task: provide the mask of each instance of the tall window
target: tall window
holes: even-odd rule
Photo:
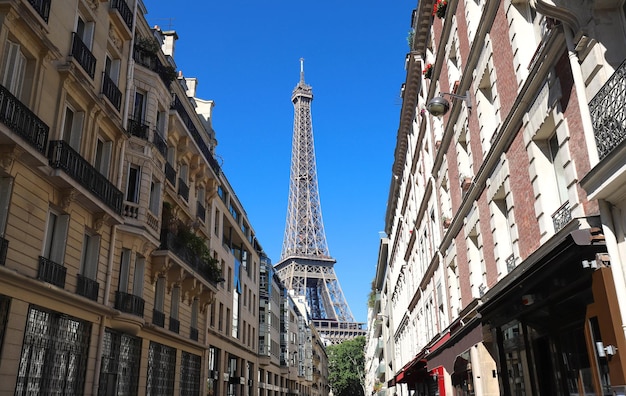
[[[137,255],[135,263],[134,273],[133,280],[133,295],[139,297],[143,297],[144,283],[145,262],[145,258],[141,256]]]
[[[9,177],[0,177],[0,237],[4,237],[6,226],[8,220],[9,206],[10,201],[13,182],[13,179]]]
[[[201,361],[202,362],[201,356],[182,351],[180,369],[180,395],[189,396],[195,396],[199,395],[200,387]]]
[[[219,379],[219,350],[211,345],[208,351],[208,364],[209,374],[207,382],[207,388],[208,394],[213,395],[218,395]]]
[[[170,322],[172,319],[177,320],[179,319],[179,315],[180,293],[180,286],[176,285],[172,288],[171,299],[170,318]]]
[[[63,125],[63,134],[62,139],[69,144],[72,148],[78,152],[80,151],[84,118],[84,112],[75,111],[73,108],[68,105],[65,110],[65,113]]]
[[[135,91],[135,98],[133,110],[133,119],[138,122],[143,123],[144,121],[145,109],[146,101],[146,97],[145,93],[140,91]]]
[[[83,249],[81,257],[81,275],[92,280],[97,280],[97,272],[99,255],[100,237],[97,235],[85,232],[83,239]]]
[[[108,178],[109,174],[110,164],[111,161],[112,143],[111,141],[107,141],[100,137],[98,137],[96,144],[96,149],[94,162],[94,166],[100,173]]]
[[[147,387],[146,392],[146,396],[167,395],[172,395],[174,391],[174,382],[176,366],[176,349],[151,341],[149,346],[148,357],[147,379],[146,383]]]
[[[92,48],[93,37],[95,26],[94,22],[90,22],[85,20],[79,15],[77,23],[76,32],[86,46],[91,50]]]
[[[128,293],[130,280],[129,281],[130,273],[130,268],[132,253],[130,249],[123,248],[121,254],[120,270],[118,284],[118,290],[124,293]]]
[[[66,315],[32,306],[29,309],[20,359],[15,392],[15,396],[44,394],[55,395],[83,395],[85,386],[85,376],[89,346],[89,339],[92,324]]]
[[[166,283],[166,279],[161,276],[157,278],[155,290],[155,298],[154,309],[159,312],[164,312],[165,295]]]
[[[157,215],[160,208],[161,190],[161,183],[157,181],[153,180],[151,183],[149,209],[153,214]]]
[[[114,82],[116,86],[118,85],[120,69],[120,63],[121,63],[119,59],[114,59],[109,55],[107,53],[105,61],[105,72],[108,77]]]
[[[58,264],[62,265],[64,261],[65,248],[69,222],[69,215],[57,213],[51,210],[48,214],[48,218],[45,237],[44,238],[44,245],[42,255],[45,258]]]
[[[119,395],[136,395],[138,390],[140,361],[141,357],[141,339],[127,334],[114,332],[108,328],[105,330],[98,396]]]
[[[139,201],[140,177],[141,173],[139,167],[133,164],[132,163],[129,167],[127,185],[126,196],[126,200],[130,202],[138,203]]]
[[[20,45],[11,41],[7,41],[5,45],[4,57],[5,61],[5,69],[2,75],[2,85],[10,91],[15,96],[19,99],[22,99],[22,90],[26,68],[27,60],[21,49]]]

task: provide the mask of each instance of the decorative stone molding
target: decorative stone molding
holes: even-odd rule
[[[93,228],[97,233],[101,233],[102,232],[102,228],[106,222],[107,223],[111,217],[111,216],[104,212],[102,212],[94,217],[93,224]]]
[[[71,203],[75,201],[79,194],[77,190],[73,188],[69,188],[62,192],[60,203],[61,208],[66,211],[69,207]]]
[[[24,150],[18,146],[14,145],[5,145],[0,147],[0,170],[8,174],[11,170],[15,160],[23,154]]]

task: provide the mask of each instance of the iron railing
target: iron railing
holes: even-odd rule
[[[598,154],[600,160],[604,159],[610,152],[626,139],[626,60],[625,60],[589,103],[589,106]]]
[[[135,47],[133,51],[133,57],[136,62],[140,65],[158,74],[161,79],[168,88],[175,77],[175,72],[171,66],[169,67],[162,64],[155,53],[153,53],[138,47]]]
[[[183,122],[189,131],[205,158],[216,174],[219,174],[220,170],[220,166],[213,156],[209,148],[202,138],[198,130],[190,117],[185,109],[183,104],[179,98],[175,94],[174,99],[172,104],[172,108],[177,111]]]
[[[133,20],[133,13],[124,0],[111,0],[111,8],[117,10],[122,19],[130,30],[132,30]]]
[[[216,284],[221,277],[221,274],[213,269],[209,263],[205,261],[194,251],[187,246],[185,242],[165,228],[161,233],[161,244],[160,249],[169,251],[173,253],[189,266],[195,270],[208,281]]]
[[[39,265],[38,274],[37,278],[61,288],[65,288],[66,272],[66,268],[62,265],[42,256],[39,256]]]
[[[178,194],[186,201],[188,201],[189,197],[189,188],[187,184],[180,178],[178,180]]]
[[[569,200],[556,210],[552,216],[555,233],[562,229],[566,225],[572,220],[571,209],[569,205]]]
[[[96,196],[117,213],[121,215],[123,194],[103,175],[94,167],[89,163],[65,141],[59,140],[50,142],[48,154],[49,163],[52,168],[61,169],[88,190]]]
[[[176,333],[179,333],[180,325],[180,321],[177,319],[170,317],[169,322],[169,330]]]
[[[82,275],[78,274],[77,277],[77,282],[76,293],[80,295],[90,299],[97,302],[99,291],[99,283],[96,281]]]
[[[175,187],[176,185],[176,171],[173,166],[169,162],[165,162],[165,175],[167,180]]]
[[[88,47],[83,41],[81,37],[74,31],[72,34],[72,45],[71,54],[92,79],[94,78],[95,71],[96,59]]]
[[[121,104],[121,99],[122,95],[121,92],[115,83],[107,73],[103,71],[103,81],[102,90],[103,94],[107,97],[113,106],[119,111]]]
[[[165,321],[165,314],[157,309],[153,309],[153,318],[152,323],[157,326],[162,327],[164,327]]]
[[[137,316],[144,317],[144,309],[145,301],[140,297],[135,295],[120,291],[116,291],[115,300],[115,308],[123,312],[132,314]]]
[[[153,134],[153,143],[157,149],[160,154],[165,158],[167,158],[167,144],[165,140],[160,133],[156,130],[155,130]]]
[[[42,154],[45,154],[49,131],[49,127],[40,119],[25,105],[20,101],[7,89],[0,84],[0,121],[25,140],[38,151]]]
[[[8,246],[9,242],[8,240],[2,237],[0,237],[0,265],[5,265],[6,263],[6,259],[8,250]]]
[[[51,3],[51,0],[28,0],[28,1],[46,23],[48,23],[49,16]]]
[[[140,138],[148,141],[148,126],[145,122],[133,119],[134,118],[128,118],[127,131],[132,135]]]

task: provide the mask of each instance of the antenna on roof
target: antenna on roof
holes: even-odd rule
[[[304,68],[303,64],[304,62],[304,58],[300,58],[300,81],[303,82],[304,82]]]

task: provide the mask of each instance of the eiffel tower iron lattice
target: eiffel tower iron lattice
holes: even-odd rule
[[[334,344],[365,334],[364,324],[355,322],[340,286],[334,270],[335,259],[330,256],[323,224],[319,194],[311,116],[312,87],[304,82],[303,59],[300,59],[300,80],[292,94],[292,101],[294,105],[294,118],[289,196],[285,231],[280,262],[275,265],[276,272],[288,290],[292,290],[296,297],[305,299],[312,322],[328,342]]]

